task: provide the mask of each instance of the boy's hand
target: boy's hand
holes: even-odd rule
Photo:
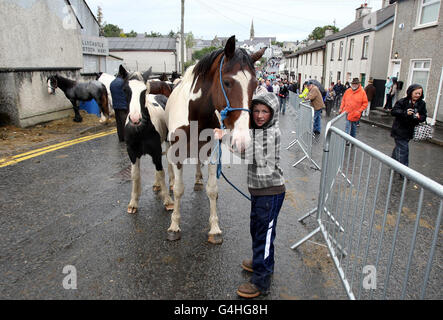
[[[215,128],[214,131],[214,138],[218,140],[221,140],[226,133],[224,130],[217,128]]]

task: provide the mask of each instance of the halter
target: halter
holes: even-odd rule
[[[220,64],[219,75],[220,80],[220,84],[224,97],[226,101],[226,107],[220,112],[221,118],[221,129],[225,129],[224,122],[224,120],[228,117],[228,113],[234,111],[246,111],[250,113],[250,109],[238,108],[232,108],[223,85],[222,76],[222,70],[224,62],[225,56],[223,56]]]
[[[234,111],[246,111],[250,113],[250,109],[238,108],[232,108],[224,88],[222,78],[222,69],[224,62],[225,57],[224,55],[221,61],[219,75],[220,73],[220,83],[222,90],[224,96],[227,104],[225,108],[220,112],[221,118],[221,129],[225,129],[224,120],[228,117],[228,113]],[[221,158],[222,154],[221,142],[219,139],[217,143],[218,143],[217,170],[217,179],[219,179],[221,175],[230,185],[247,199],[251,202],[251,198],[249,197],[239,189],[231,182],[229,181],[223,173],[222,170]],[[210,157],[212,159],[213,154],[216,149],[214,149]]]

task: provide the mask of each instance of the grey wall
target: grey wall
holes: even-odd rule
[[[77,22],[73,23],[69,8],[64,0],[1,0],[0,5],[1,18],[0,23],[0,68],[41,68],[51,67],[65,68],[82,67],[81,40]]]
[[[370,76],[375,79],[379,79],[381,80],[386,79],[386,72],[388,69],[390,54],[390,48],[392,35],[393,23],[390,24],[379,30],[375,32],[375,37],[373,49],[371,48],[373,51],[371,70]]]

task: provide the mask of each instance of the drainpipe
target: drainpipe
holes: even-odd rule
[[[441,95],[442,94],[441,92],[443,80],[443,66],[441,70],[441,75],[439,85],[438,94],[437,92],[436,102],[434,110],[434,114],[432,119],[431,124],[433,127],[436,123],[436,119],[438,112]]]

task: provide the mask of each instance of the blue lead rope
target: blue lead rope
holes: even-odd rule
[[[228,113],[234,111],[245,111],[250,112],[250,109],[238,108],[232,108],[230,104],[229,100],[225,91],[222,79],[222,69],[224,62],[225,56],[223,56],[221,61],[220,68],[220,85],[227,104],[225,108],[220,112],[221,118],[221,124],[220,126],[223,131],[225,128],[224,124],[224,120],[228,117]],[[222,153],[221,142],[222,141],[218,140],[218,145],[217,178],[218,180],[222,175],[225,180],[229,184],[242,195],[251,202],[251,198],[249,197],[235,186],[235,185],[228,180],[222,171],[222,166],[221,161]],[[212,154],[210,158],[212,160]]]

